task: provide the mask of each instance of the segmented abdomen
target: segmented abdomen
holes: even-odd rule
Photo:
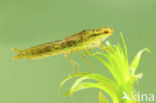
[[[22,58],[31,59],[38,59],[50,56],[52,56],[66,53],[70,53],[81,50],[85,49],[85,48],[80,46],[81,42],[82,41],[74,41],[70,40],[72,41],[57,41],[41,45],[33,47],[23,50],[19,51],[21,50],[18,50],[19,54],[18,55],[13,57],[13,59],[18,59]]]

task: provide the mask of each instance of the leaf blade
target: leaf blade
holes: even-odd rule
[[[130,66],[130,67],[132,74],[133,75],[134,75],[137,68],[139,64],[141,57],[144,51],[145,52],[146,51],[150,53],[150,50],[147,48],[143,48],[145,49],[140,50],[136,55],[133,60]]]
[[[103,95],[102,91],[99,91],[99,103],[110,103],[108,99]]]

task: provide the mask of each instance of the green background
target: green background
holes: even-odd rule
[[[87,29],[93,29],[101,27],[110,27],[114,28],[115,32],[108,40],[113,43],[120,41],[121,43],[120,32],[123,32],[126,42],[127,42],[129,59],[131,61],[132,59],[139,50],[145,47],[147,47],[152,51],[151,54],[145,53],[144,54],[138,69],[138,72],[142,72],[144,75],[141,81],[140,79],[138,83],[135,88],[143,93],[152,94],[156,95],[156,72],[155,60],[156,56],[156,25],[156,0],[0,0],[0,103],[98,103],[98,89],[90,89],[82,91],[75,93],[74,98],[69,96],[64,98],[63,93],[69,88],[73,81],[67,83],[61,92],[61,96],[58,96],[58,92],[57,90],[60,83],[67,75],[71,74],[72,70],[71,64],[69,62],[63,55],[56,56],[48,58],[33,61],[27,60],[20,60],[12,61],[11,57],[17,54],[13,51],[10,51],[12,47],[23,49],[33,46],[53,41],[58,40],[77,32]],[[110,76],[110,74],[104,66],[99,61],[89,55],[87,58],[93,63],[94,67],[92,73],[102,73],[106,75],[106,76]],[[83,72],[87,72],[89,69],[89,65],[83,62],[80,53],[76,53],[71,56],[81,65],[80,70]]]

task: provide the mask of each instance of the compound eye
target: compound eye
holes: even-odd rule
[[[105,34],[109,34],[109,31],[107,30],[104,31]]]

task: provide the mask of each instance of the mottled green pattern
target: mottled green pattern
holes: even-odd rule
[[[30,59],[36,59],[45,58],[45,57],[57,55],[62,54],[69,54],[74,52],[88,49],[92,47],[93,46],[97,46],[109,36],[113,33],[113,30],[110,28],[98,28],[100,29],[92,30],[85,30],[83,31],[68,37],[62,40],[60,40],[53,42],[37,46],[26,49],[21,51],[16,49],[19,53],[18,55],[13,57],[13,59],[19,59],[23,58]]]

